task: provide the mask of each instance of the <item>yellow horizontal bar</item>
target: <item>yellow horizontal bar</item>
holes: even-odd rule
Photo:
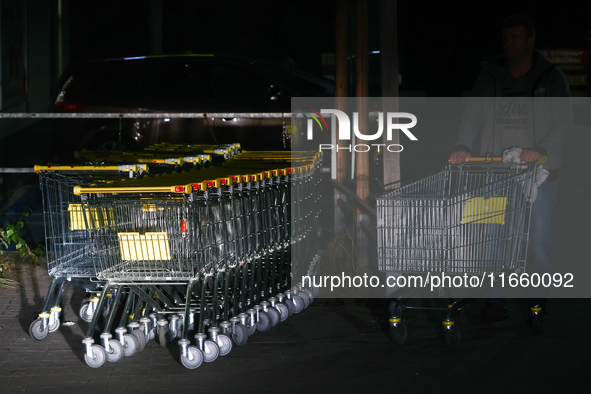
[[[38,166],[34,166],[34,171],[37,173],[41,171],[119,171],[119,166]]]
[[[74,187],[73,191],[75,195],[85,194],[110,193],[183,193],[190,194],[192,190],[191,184],[187,185],[154,187],[95,187],[91,188],[76,186]]]

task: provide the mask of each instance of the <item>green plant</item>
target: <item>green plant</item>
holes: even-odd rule
[[[24,226],[27,221],[32,210],[28,208],[22,212],[20,217],[11,223],[5,223],[0,230],[0,288],[13,287],[18,284],[12,280],[5,277],[6,272],[11,270],[11,266],[18,262],[11,255],[5,254],[3,248],[6,249],[13,243],[18,253],[18,259],[22,262],[31,262],[35,265],[40,257],[45,256],[45,251],[43,246],[39,245],[32,250],[27,242],[18,233]]]

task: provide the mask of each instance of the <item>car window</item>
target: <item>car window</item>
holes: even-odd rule
[[[142,90],[144,96],[178,98],[214,98],[214,94],[207,65],[196,62],[183,61],[181,62],[165,62],[147,65],[142,78]]]
[[[271,87],[271,83],[256,74],[243,69],[220,65],[217,65],[212,68],[212,80],[216,95],[218,99],[241,99],[245,98],[254,99],[263,99],[267,97]]]
[[[215,97],[209,74],[207,65],[194,62],[162,62],[119,61],[115,62],[103,62],[79,67],[74,73],[74,79],[66,94],[66,100],[92,103],[103,102],[114,98],[121,99],[136,99],[145,97],[174,98],[191,98],[195,99]]]
[[[280,83],[288,87],[302,97],[309,96],[330,96],[334,95],[334,85],[332,81],[319,78],[297,70],[288,70],[280,68],[270,68],[264,71],[269,76]]]
[[[110,65],[101,67],[97,65],[92,65],[74,72],[73,80],[66,93],[66,99],[73,101],[88,102],[95,102],[109,97],[130,98],[142,96],[142,86],[139,75],[136,69],[127,65],[119,66],[114,66]]]

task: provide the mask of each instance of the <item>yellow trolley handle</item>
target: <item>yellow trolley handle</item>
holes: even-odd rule
[[[112,193],[165,193],[190,194],[192,191],[192,184],[187,185],[155,187],[94,187],[90,188],[86,187],[76,186],[72,189],[75,195],[87,194]]]
[[[145,165],[140,166],[134,165],[122,165],[100,166],[51,166],[53,165],[45,166],[40,166],[36,165],[33,170],[37,173],[44,171],[116,171],[127,172],[132,171],[136,174],[140,169],[144,171],[148,171],[148,167]]]

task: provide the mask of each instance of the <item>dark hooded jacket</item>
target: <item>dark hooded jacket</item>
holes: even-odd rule
[[[472,96],[461,122],[455,150],[462,150],[472,153],[472,148],[480,147],[474,152],[483,156],[487,154],[500,155],[503,149],[515,146],[536,151],[548,157],[543,167],[555,174],[562,163],[562,146],[568,135],[572,121],[572,110],[569,87],[564,74],[548,61],[538,52],[534,52],[532,67],[522,78],[524,89],[516,94],[520,97],[529,97],[525,100],[529,108],[527,128],[519,133],[527,133],[514,141],[530,141],[530,146],[520,146],[509,139],[502,142],[496,134],[495,119],[498,123],[497,111],[505,95],[515,96],[514,92],[509,92],[504,83],[508,74],[505,55],[483,63],[483,69],[473,89]]]

